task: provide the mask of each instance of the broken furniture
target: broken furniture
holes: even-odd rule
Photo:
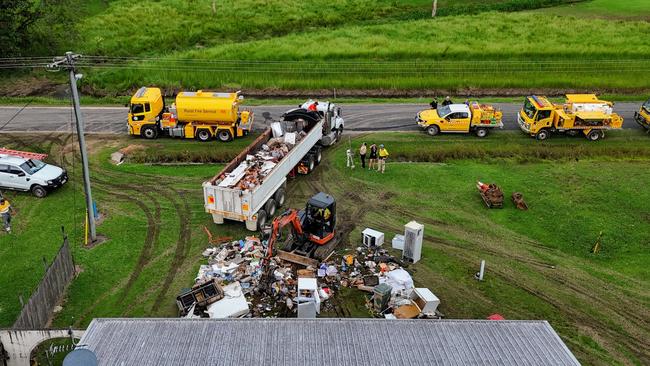
[[[375,286],[373,293],[373,307],[375,311],[380,313],[385,311],[387,308],[392,295],[392,287],[385,283]]]
[[[523,198],[523,194],[519,192],[513,192],[511,197],[513,202],[518,209],[523,210],[528,210],[528,206],[527,205]]]
[[[481,197],[488,208],[503,208],[503,192],[500,187],[495,184],[486,184],[479,181],[477,183],[477,187],[479,191]]]
[[[196,308],[204,308],[213,303],[223,298],[224,295],[223,290],[215,280],[212,280],[197,284],[192,288],[180,294],[177,298],[177,305],[182,316],[186,316],[194,304]]]
[[[367,247],[377,247],[382,245],[384,241],[384,233],[368,228],[362,231],[362,240],[363,244]]]

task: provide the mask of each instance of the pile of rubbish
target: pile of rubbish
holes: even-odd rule
[[[220,187],[227,188],[237,188],[241,190],[251,190],[260,185],[264,179],[269,173],[289,152],[300,140],[306,136],[306,132],[301,131],[299,132],[283,132],[269,139],[266,144],[261,145],[260,149],[247,155],[245,160],[231,172],[222,174],[215,183]]]
[[[208,263],[200,266],[194,287],[186,291],[177,298],[181,316],[192,318],[199,317],[222,318],[247,317],[289,317],[310,318],[322,313],[340,314],[341,301],[329,301],[345,287],[365,292],[366,306],[373,316],[391,318],[423,318],[441,317],[437,310],[439,300],[427,288],[415,288],[411,275],[405,270],[401,262],[379,247],[359,247],[351,253],[340,255],[333,254],[315,268],[299,266],[276,257],[265,258],[266,242],[253,236],[207,248],[203,253]],[[207,285],[212,290],[207,294],[198,292]]]
[[[486,184],[479,181],[477,183],[477,187],[481,196],[488,208],[502,208],[504,199],[503,198],[503,192],[500,187],[495,184]]]

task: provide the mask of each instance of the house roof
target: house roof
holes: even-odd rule
[[[352,364],[360,366],[385,364],[432,365],[580,365],[547,321],[426,320],[336,319],[295,319],[94,319],[79,342],[95,353],[101,365],[238,365],[275,365],[290,366]]]

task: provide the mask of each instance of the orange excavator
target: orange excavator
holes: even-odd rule
[[[327,194],[320,192],[309,199],[304,210],[289,209],[273,220],[270,228],[267,232],[267,248],[266,263],[275,254],[283,260],[307,266],[318,267],[319,261],[327,258],[337,244],[335,227],[336,221],[336,203],[333,197]],[[281,250],[275,250],[275,244],[281,241],[282,229],[290,224],[291,232],[287,237]]]

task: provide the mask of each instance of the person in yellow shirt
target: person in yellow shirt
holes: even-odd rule
[[[0,214],[2,217],[4,225],[4,228],[7,233],[11,233],[11,217],[13,211],[14,211],[9,202],[9,201],[4,198],[0,198]]]
[[[381,173],[384,173],[385,169],[385,164],[386,160],[389,155],[388,151],[387,150],[384,146],[383,144],[380,144],[378,152],[378,171],[381,171]]]

